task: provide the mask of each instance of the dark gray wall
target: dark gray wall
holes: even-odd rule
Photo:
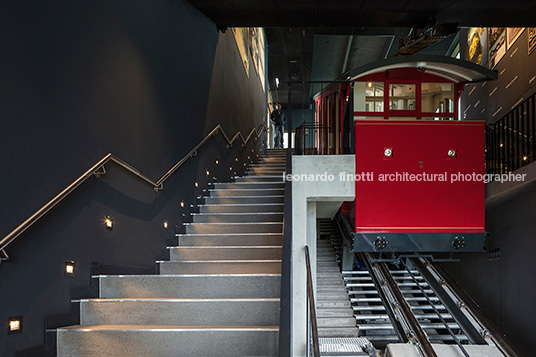
[[[266,105],[265,95],[254,72],[246,77],[231,32],[219,35],[214,24],[181,0],[52,2],[32,0],[28,2],[7,1],[0,4],[0,44],[0,116],[2,123],[0,134],[0,190],[1,204],[0,237],[4,236],[106,154],[112,152],[155,181],[203,138],[214,126],[221,123],[229,137],[239,130],[245,135],[260,125]],[[11,260],[0,264],[0,327],[0,355],[37,355],[54,354],[42,345],[54,339],[45,340],[45,329],[77,322],[70,300],[96,295],[90,276],[95,273],[155,272],[155,260],[167,258],[166,245],[175,243],[175,232],[181,232],[189,209],[214,175],[220,182],[245,171],[243,164],[252,151],[259,152],[261,140],[252,142],[246,147],[237,144],[228,150],[220,135],[212,139],[167,182],[163,191],[155,193],[151,187],[113,164],[108,165],[105,177],[90,179],[8,248]],[[24,316],[23,334],[7,336],[6,324],[9,316]],[[65,277],[63,272],[65,260],[76,260],[76,277]],[[114,230],[105,230],[102,220],[107,215],[114,217]],[[169,229],[163,229],[163,220],[169,221]]]
[[[447,270],[480,306],[483,311],[502,331],[524,355],[531,356],[536,348],[536,335],[533,328],[536,315],[536,284],[534,284],[534,275],[536,271],[536,260],[533,255],[536,250],[536,186],[535,182],[526,185],[520,192],[486,205],[486,230],[490,233],[486,246],[489,253],[477,253],[458,255],[462,262],[443,264]]]

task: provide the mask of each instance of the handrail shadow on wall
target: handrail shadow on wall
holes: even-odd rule
[[[112,161],[121,166],[131,173],[153,186],[156,192],[164,188],[163,183],[181,166],[189,159],[197,155],[198,149],[204,145],[211,137],[215,136],[220,132],[225,140],[228,148],[232,147],[233,143],[240,137],[243,147],[248,143],[253,135],[256,141],[266,129],[264,122],[259,128],[253,128],[246,139],[239,130],[230,140],[220,123],[213,129],[187,154],[172,167],[159,179],[155,182],[128,163],[111,153],[109,153],[92,166],[82,175],[74,181],[62,191],[22,223],[0,241],[0,253],[4,255],[0,259],[0,263],[9,258],[5,250],[7,246],[35,223],[49,211],[69,195],[92,175],[99,176],[106,173],[105,166],[108,162]]]

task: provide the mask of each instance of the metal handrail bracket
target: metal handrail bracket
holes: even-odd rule
[[[240,136],[243,146],[247,144],[253,134],[256,141],[266,129],[264,122],[259,128],[253,128],[245,141],[241,133],[237,132],[230,141],[220,123],[213,129],[186,155],[180,160],[159,179],[155,182],[128,163],[110,152],[89,168],[89,169],[42,207],[33,214],[7,235],[0,241],[0,252],[5,256],[0,258],[0,263],[10,258],[4,249],[60,202],[74,191],[78,187],[90,177],[94,175],[98,177],[106,173],[105,165],[109,162],[112,161],[124,168],[129,172],[140,178],[152,186],[156,192],[164,188],[163,183],[181,166],[189,159],[197,155],[197,150],[207,142],[209,138],[216,135],[221,132],[224,138],[228,148],[232,146],[233,142]]]

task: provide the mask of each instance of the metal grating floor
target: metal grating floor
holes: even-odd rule
[[[325,356],[369,356],[369,354],[365,351],[367,346],[372,344],[365,338],[319,338],[320,355]]]

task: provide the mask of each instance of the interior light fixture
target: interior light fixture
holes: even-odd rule
[[[105,223],[106,228],[112,230],[113,228],[113,220],[110,216],[106,216],[104,221]]]
[[[369,88],[372,87],[372,82],[368,82],[368,86]]]
[[[73,261],[65,261],[65,270],[64,272],[66,276],[73,276],[75,271],[75,262]]]
[[[527,156],[523,156],[523,161],[527,161],[528,159],[528,157]]]
[[[17,316],[19,317],[9,317],[8,320],[8,334],[13,334],[22,333],[23,325],[23,320],[22,316]]]

